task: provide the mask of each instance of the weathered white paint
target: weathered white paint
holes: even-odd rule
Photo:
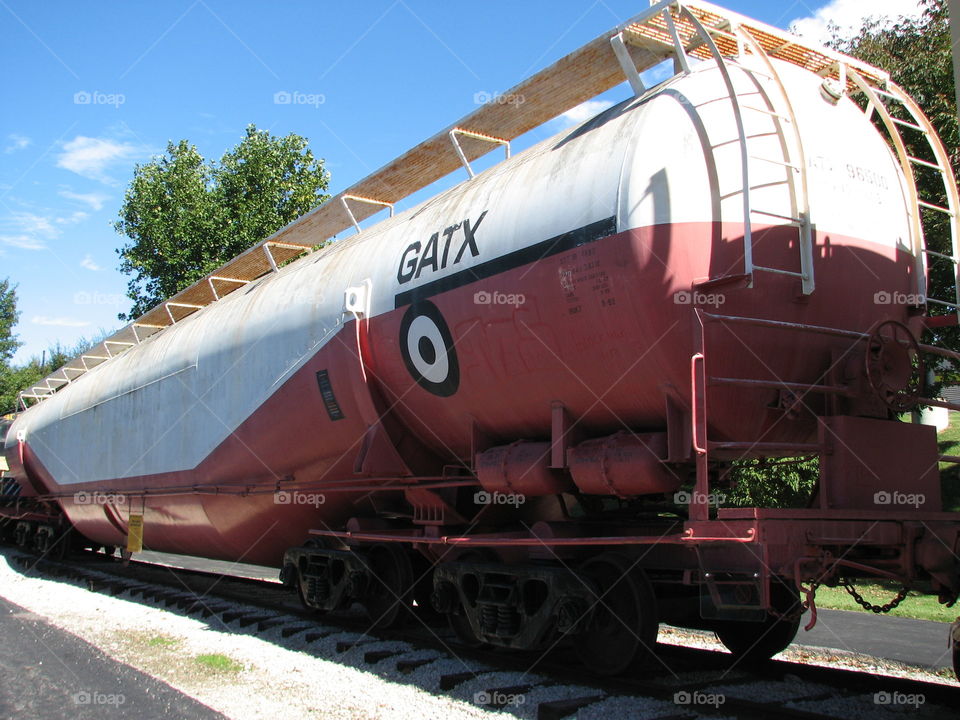
[[[671,79],[643,98],[628,100],[575,129],[567,130],[401,214],[281,269],[201,310],[92,371],[21,415],[6,442],[12,448],[21,432],[59,484],[113,479],[195,468],[343,326],[345,289],[371,281],[370,313],[375,316],[394,309],[394,294],[613,215],[620,230],[660,223],[713,221],[742,222],[740,152],[729,102],[715,66],[703,64],[690,75]],[[901,174],[889,151],[859,110],[846,98],[835,107],[819,97],[820,78],[787,64],[780,69],[791,93],[810,162],[812,219],[819,229],[865,238],[888,247],[909,245]],[[481,253],[399,286],[397,272],[404,248],[467,218],[474,222],[486,211],[476,237]],[[750,163],[753,206],[790,214],[782,167],[758,161]],[[784,157],[768,114],[743,112],[752,155]],[[767,107],[753,79],[738,69],[731,69],[743,104]],[[707,168],[715,162],[720,187],[711,188]],[[875,183],[859,180],[855,169],[875,179]],[[723,195],[717,216],[711,201]]]

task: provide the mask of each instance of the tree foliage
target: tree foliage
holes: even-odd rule
[[[102,331],[99,336],[90,339],[80,338],[74,345],[67,347],[58,342],[51,346],[39,356],[33,356],[25,363],[18,365],[0,364],[0,415],[19,411],[18,402],[19,392],[36,384],[50,373],[91,348],[109,334]]]
[[[128,321],[198,280],[212,270],[326,200],[329,177],[321,159],[315,159],[306,139],[293,133],[281,138],[250,125],[242,142],[222,156],[219,162],[209,162],[186,140],[168,144],[166,154],[136,168],[115,228],[131,241],[118,250],[121,271],[134,277],[128,283],[128,295],[134,303],[129,312],[118,317]]]
[[[0,280],[0,365],[6,365],[21,344],[13,330],[19,316],[17,305],[16,286],[11,284],[8,278]]]

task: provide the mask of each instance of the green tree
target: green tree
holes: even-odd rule
[[[187,140],[168,144],[166,154],[136,168],[115,228],[131,241],[118,250],[121,271],[134,277],[128,283],[128,295],[134,303],[129,312],[118,317],[128,321],[196,281],[215,268],[326,200],[329,177],[321,159],[315,159],[306,139],[295,134],[279,137],[250,125],[242,142],[224,154],[219,162],[208,162]]]
[[[0,281],[0,365],[6,366],[16,351],[22,344],[12,330],[18,319],[16,286],[11,284],[8,278]]]
[[[19,411],[18,400],[20,392],[36,384],[52,372],[66,364],[69,360],[78,356],[101,341],[110,333],[102,332],[97,337],[90,339],[82,338],[70,347],[66,347],[58,342],[51,346],[41,356],[33,356],[25,363],[13,366],[4,364],[0,367],[0,415]]]

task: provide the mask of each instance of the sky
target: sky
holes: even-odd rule
[[[135,166],[164,151],[168,142],[189,139],[205,157],[216,159],[239,142],[250,122],[277,135],[302,134],[331,173],[331,193],[345,188],[515,84],[646,8],[646,0],[543,0],[468,2],[425,0],[370,0],[360,3],[230,0],[135,0],[71,1],[0,0],[0,277],[16,282],[21,318],[15,330],[24,344],[13,360],[21,363],[58,341],[66,345],[120,326],[117,314],[130,308],[116,250],[127,241],[112,229]],[[810,39],[827,39],[830,21],[852,33],[866,16],[891,17],[918,13],[915,0],[721,0],[723,6],[780,28],[793,27]],[[530,133],[514,145],[515,152],[588,117],[630,94],[625,84]],[[439,189],[435,187],[398,205],[401,210]],[[459,174],[441,182],[441,186],[461,181]]]

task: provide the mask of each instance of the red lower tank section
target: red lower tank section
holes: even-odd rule
[[[177,473],[57,487],[27,451],[27,469],[52,491],[123,493],[123,504],[64,498],[64,509],[80,531],[99,543],[122,544],[127,514],[146,510],[145,541],[152,547],[276,565],[286,547],[301,542],[311,528],[340,528],[349,516],[368,514],[400,497],[366,488],[401,477],[439,475],[445,462],[470,466],[478,433],[489,447],[521,438],[540,442],[523,463],[506,450],[479,463],[482,483],[497,462],[509,464],[508,473],[484,484],[504,490],[525,486],[533,494],[553,492],[571,481],[543,465],[543,444],[550,439],[551,406],[562,403],[582,439],[608,437],[620,431],[662,433],[667,429],[667,401],[690,407],[690,358],[704,340],[708,345],[711,376],[819,382],[831,368],[844,367],[849,339],[713,322],[704,335],[696,312],[815,324],[865,332],[882,319],[909,321],[907,308],[874,303],[874,291],[909,291],[911,257],[865,241],[820,234],[816,241],[817,293],[804,297],[795,278],[762,275],[750,289],[737,279],[743,253],[736,228],[689,224],[642,228],[616,234],[415,302],[371,319],[358,347],[355,323],[349,323],[197,468]],[[808,442],[816,439],[817,427],[811,413],[784,413],[774,389],[711,389],[711,438],[750,441]],[[666,451],[653,434],[651,451],[615,443],[615,452],[587,445],[573,453],[574,480],[585,491],[625,495],[673,489],[679,480],[657,470],[654,455]],[[459,378],[454,392],[443,395],[417,384],[401,351],[404,316],[423,302],[432,304],[448,327]],[[758,232],[761,262],[788,267],[796,260],[789,228]],[[317,373],[325,370],[343,417],[333,422],[317,390]],[[617,469],[617,457],[634,452],[650,472],[632,481]],[[479,304],[479,292],[516,296],[513,304]],[[377,437],[376,428],[396,454],[362,453]],[[710,277],[727,281],[705,286],[695,284]],[[287,490],[304,494],[284,504]]]
[[[702,340],[696,311],[866,331],[885,318],[911,323],[908,307],[877,304],[875,292],[910,292],[913,256],[862,240],[817,233],[816,292],[805,297],[796,278],[758,274],[752,289],[737,281],[742,269],[742,232],[705,223],[644,227],[618,234],[429,298],[449,326],[459,367],[458,392],[442,398],[418,386],[402,358],[402,325],[407,306],[371,321],[372,364],[401,421],[438,452],[457,457],[469,456],[473,424],[492,440],[548,437],[552,402],[563,402],[583,437],[600,437],[625,429],[635,432],[665,430],[668,397],[689,408],[691,358]],[[722,323],[711,323],[704,341],[709,347],[709,375],[816,383],[850,348],[850,339]],[[794,417],[779,411],[776,389],[711,388],[710,431],[712,439],[808,442],[816,438],[816,422],[809,412]],[[787,269],[798,265],[796,229],[755,230],[757,262]],[[476,293],[523,299],[512,305],[478,304]],[[723,277],[730,281],[698,289],[697,281]]]

